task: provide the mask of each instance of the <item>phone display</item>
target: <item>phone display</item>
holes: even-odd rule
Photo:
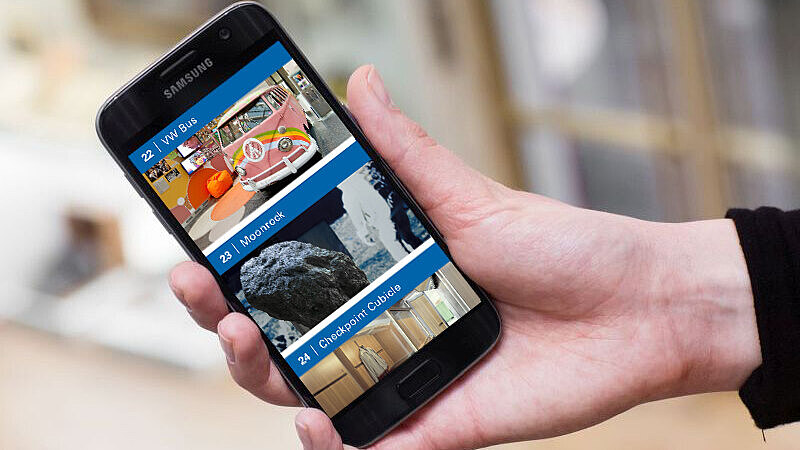
[[[374,161],[368,155],[329,105],[325,102],[279,41],[255,58],[128,157],[145,180],[295,372],[329,416],[333,416],[476,306],[481,301]],[[180,175],[171,182],[152,175],[167,167]]]

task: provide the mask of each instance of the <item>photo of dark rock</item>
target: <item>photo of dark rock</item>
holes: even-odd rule
[[[350,256],[340,252],[325,249],[306,243],[295,241],[288,241],[274,244],[265,248],[256,256],[248,260],[241,268],[240,277],[245,297],[251,306],[268,314],[275,319],[290,321],[300,332],[306,332],[370,284],[363,271],[357,267]]]
[[[354,173],[302,214],[283,227],[264,244],[252,252],[252,256],[227,271],[223,276],[227,285],[279,350],[283,350],[318,323],[421,245],[429,236],[421,223],[371,161]]]

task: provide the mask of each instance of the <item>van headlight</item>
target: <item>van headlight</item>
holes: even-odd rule
[[[293,144],[293,142],[291,138],[287,137],[284,137],[279,140],[278,145],[278,149],[284,152],[288,152],[292,148]]]

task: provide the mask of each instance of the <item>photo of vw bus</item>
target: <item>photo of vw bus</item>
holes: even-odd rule
[[[302,107],[296,98],[279,85],[274,85],[255,90],[234,104],[219,120],[213,134],[215,139],[229,159],[231,165],[238,175],[238,180],[246,191],[263,190],[302,171],[321,158],[317,142],[312,135],[311,126]]]
[[[172,214],[201,249],[206,249],[248,218],[266,203],[280,194],[302,173],[310,169],[353,136],[293,61],[289,61],[203,126],[155,165],[142,174]]]

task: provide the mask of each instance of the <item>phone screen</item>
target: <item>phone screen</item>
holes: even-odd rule
[[[276,43],[240,69],[128,157],[198,248],[330,417],[336,414],[476,306],[481,300],[433,239],[376,162],[375,164],[280,42]],[[167,96],[182,87],[173,84],[163,94]],[[191,71],[204,71],[203,61]]]

